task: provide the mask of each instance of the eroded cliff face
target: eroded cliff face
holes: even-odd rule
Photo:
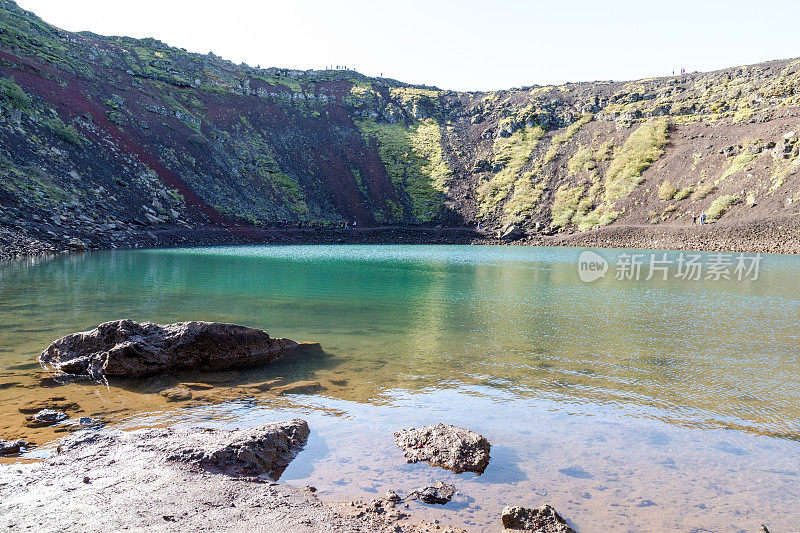
[[[51,26],[7,0],[0,0],[0,224],[23,227],[39,240],[78,238],[91,246],[95,237],[120,238],[129,228],[192,227],[237,223],[268,226],[284,222],[330,225],[356,220],[362,226],[387,224],[476,225],[496,229],[514,223],[529,232],[577,232],[612,224],[687,224],[704,212],[709,220],[794,214],[800,195],[800,60],[785,60],[719,71],[629,82],[594,82],[483,93],[460,93],[366,77],[352,71],[297,71],[253,68],[169,47],[158,41],[70,33]]]

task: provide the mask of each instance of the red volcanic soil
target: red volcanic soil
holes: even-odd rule
[[[0,51],[0,57],[23,67],[14,71],[14,78],[25,85],[28,91],[48,102],[57,110],[60,116],[71,120],[81,115],[90,114],[93,122],[108,138],[104,138],[92,132],[84,132],[90,136],[94,136],[97,141],[110,141],[120,149],[136,158],[156,173],[160,180],[166,185],[178,191],[184,198],[187,204],[207,216],[214,223],[223,223],[227,219],[196,195],[177,175],[168,169],[151,153],[144,149],[143,140],[129,131],[111,123],[104,112],[93,102],[83,96],[90,93],[88,82],[61,70],[57,71],[43,64],[37,64],[4,51]],[[50,78],[65,79],[66,87]]]

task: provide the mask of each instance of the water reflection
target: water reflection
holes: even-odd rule
[[[427,480],[428,467],[399,462],[390,434],[401,426],[442,421],[465,424],[492,437],[494,458],[482,480],[452,479],[472,491],[455,513],[462,523],[486,528],[502,504],[531,504],[521,494],[558,503],[587,524],[600,515],[629,529],[691,529],[692,524],[718,525],[735,516],[755,518],[758,501],[776,520],[791,512],[800,434],[800,331],[800,258],[788,256],[765,256],[759,281],[679,281],[621,282],[608,278],[587,285],[578,279],[576,261],[580,250],[453,246],[289,246],[107,252],[33,262],[0,264],[0,404],[6,436],[23,435],[18,406],[32,397],[67,396],[87,413],[124,427],[169,424],[248,425],[300,414],[311,420],[314,431],[307,451],[285,474],[294,481],[325,487],[331,497],[352,497]],[[31,361],[56,337],[116,318],[169,322],[193,319],[227,321],[262,328],[277,336],[320,342],[330,356],[323,361],[297,362],[273,368],[231,372],[213,376],[181,375],[101,390],[84,384],[43,390]],[[254,386],[277,376],[289,381],[316,379],[325,387],[320,396],[276,396]],[[159,392],[184,383],[207,383],[213,390],[195,390],[189,403],[168,402]],[[752,499],[746,513],[725,485]],[[666,510],[698,507],[679,519]],[[753,475],[769,480],[770,487],[753,487]],[[42,444],[54,434],[24,435]],[[763,503],[782,491],[785,504]],[[625,508],[624,519],[603,512]]]

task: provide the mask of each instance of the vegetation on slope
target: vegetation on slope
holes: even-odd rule
[[[228,218],[262,224],[286,221],[337,223],[358,218],[360,224],[394,222],[435,224],[446,220],[469,224],[479,221],[494,229],[513,221],[529,229],[584,230],[611,223],[619,217],[628,222],[676,220],[703,211],[710,219],[738,213],[745,204],[772,213],[791,210],[800,187],[796,112],[800,62],[794,61],[626,83],[603,82],[480,93],[459,93],[363,76],[353,71],[303,71],[235,65],[212,54],[199,55],[154,40],[69,33],[52,27],[8,0],[0,4],[0,137],[4,179],[0,222],[20,215],[6,205],[23,205],[49,219],[46,209],[108,197],[138,213],[129,220],[174,219],[168,198],[174,192],[193,205],[208,204]]]
[[[384,213],[384,219],[389,220],[400,219],[411,220],[416,219],[423,222],[431,221],[438,215],[442,207],[446,190],[446,180],[451,173],[443,159],[441,147],[441,135],[438,124],[432,119],[418,121],[408,127],[400,123],[387,123],[369,119],[356,122],[367,141],[376,140],[381,159],[392,182],[398,190],[404,191],[411,199],[412,213],[396,212]]]
[[[663,118],[656,118],[643,123],[635,130],[625,142],[620,150],[613,158],[605,175],[604,183],[605,187],[604,199],[607,204],[611,205],[620,198],[629,194],[642,180],[642,174],[650,165],[664,154],[664,148],[667,142],[668,124],[667,120]]]
[[[479,216],[486,217],[503,201],[508,197],[517,181],[522,167],[528,162],[535,147],[539,141],[545,134],[545,130],[539,126],[529,127],[527,126],[519,129],[507,137],[498,136],[494,141],[492,166],[499,169],[490,179],[478,188],[480,210]],[[525,178],[529,180],[533,177],[529,175]]]

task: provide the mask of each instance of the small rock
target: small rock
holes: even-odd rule
[[[401,497],[393,490],[389,489],[386,493],[386,500],[392,502],[399,502],[401,501]]]
[[[67,419],[68,415],[65,413],[51,409],[43,409],[28,419],[27,425],[30,427],[42,427],[56,424]]]
[[[80,239],[76,237],[69,238],[68,245],[71,247],[77,250],[86,250],[87,246],[85,242]]]
[[[0,456],[12,455],[20,453],[25,446],[26,448],[29,444],[23,440],[17,440],[11,441],[0,439]]]
[[[549,505],[545,505],[536,509],[520,507],[504,507],[502,514],[502,524],[505,529],[516,530],[524,530],[533,532],[548,533],[575,533],[573,529],[567,525],[565,520]]]
[[[449,502],[455,494],[455,486],[439,481],[434,482],[434,483],[422,488],[416,489],[410,494],[425,503],[432,504],[441,504],[443,505]]]
[[[405,429],[394,434],[396,445],[404,450],[404,455],[408,464],[426,460],[431,466],[438,466],[451,470],[457,474],[468,471],[480,474],[484,472],[490,460],[490,443],[482,436],[469,430],[450,425],[438,424],[434,426]]]

